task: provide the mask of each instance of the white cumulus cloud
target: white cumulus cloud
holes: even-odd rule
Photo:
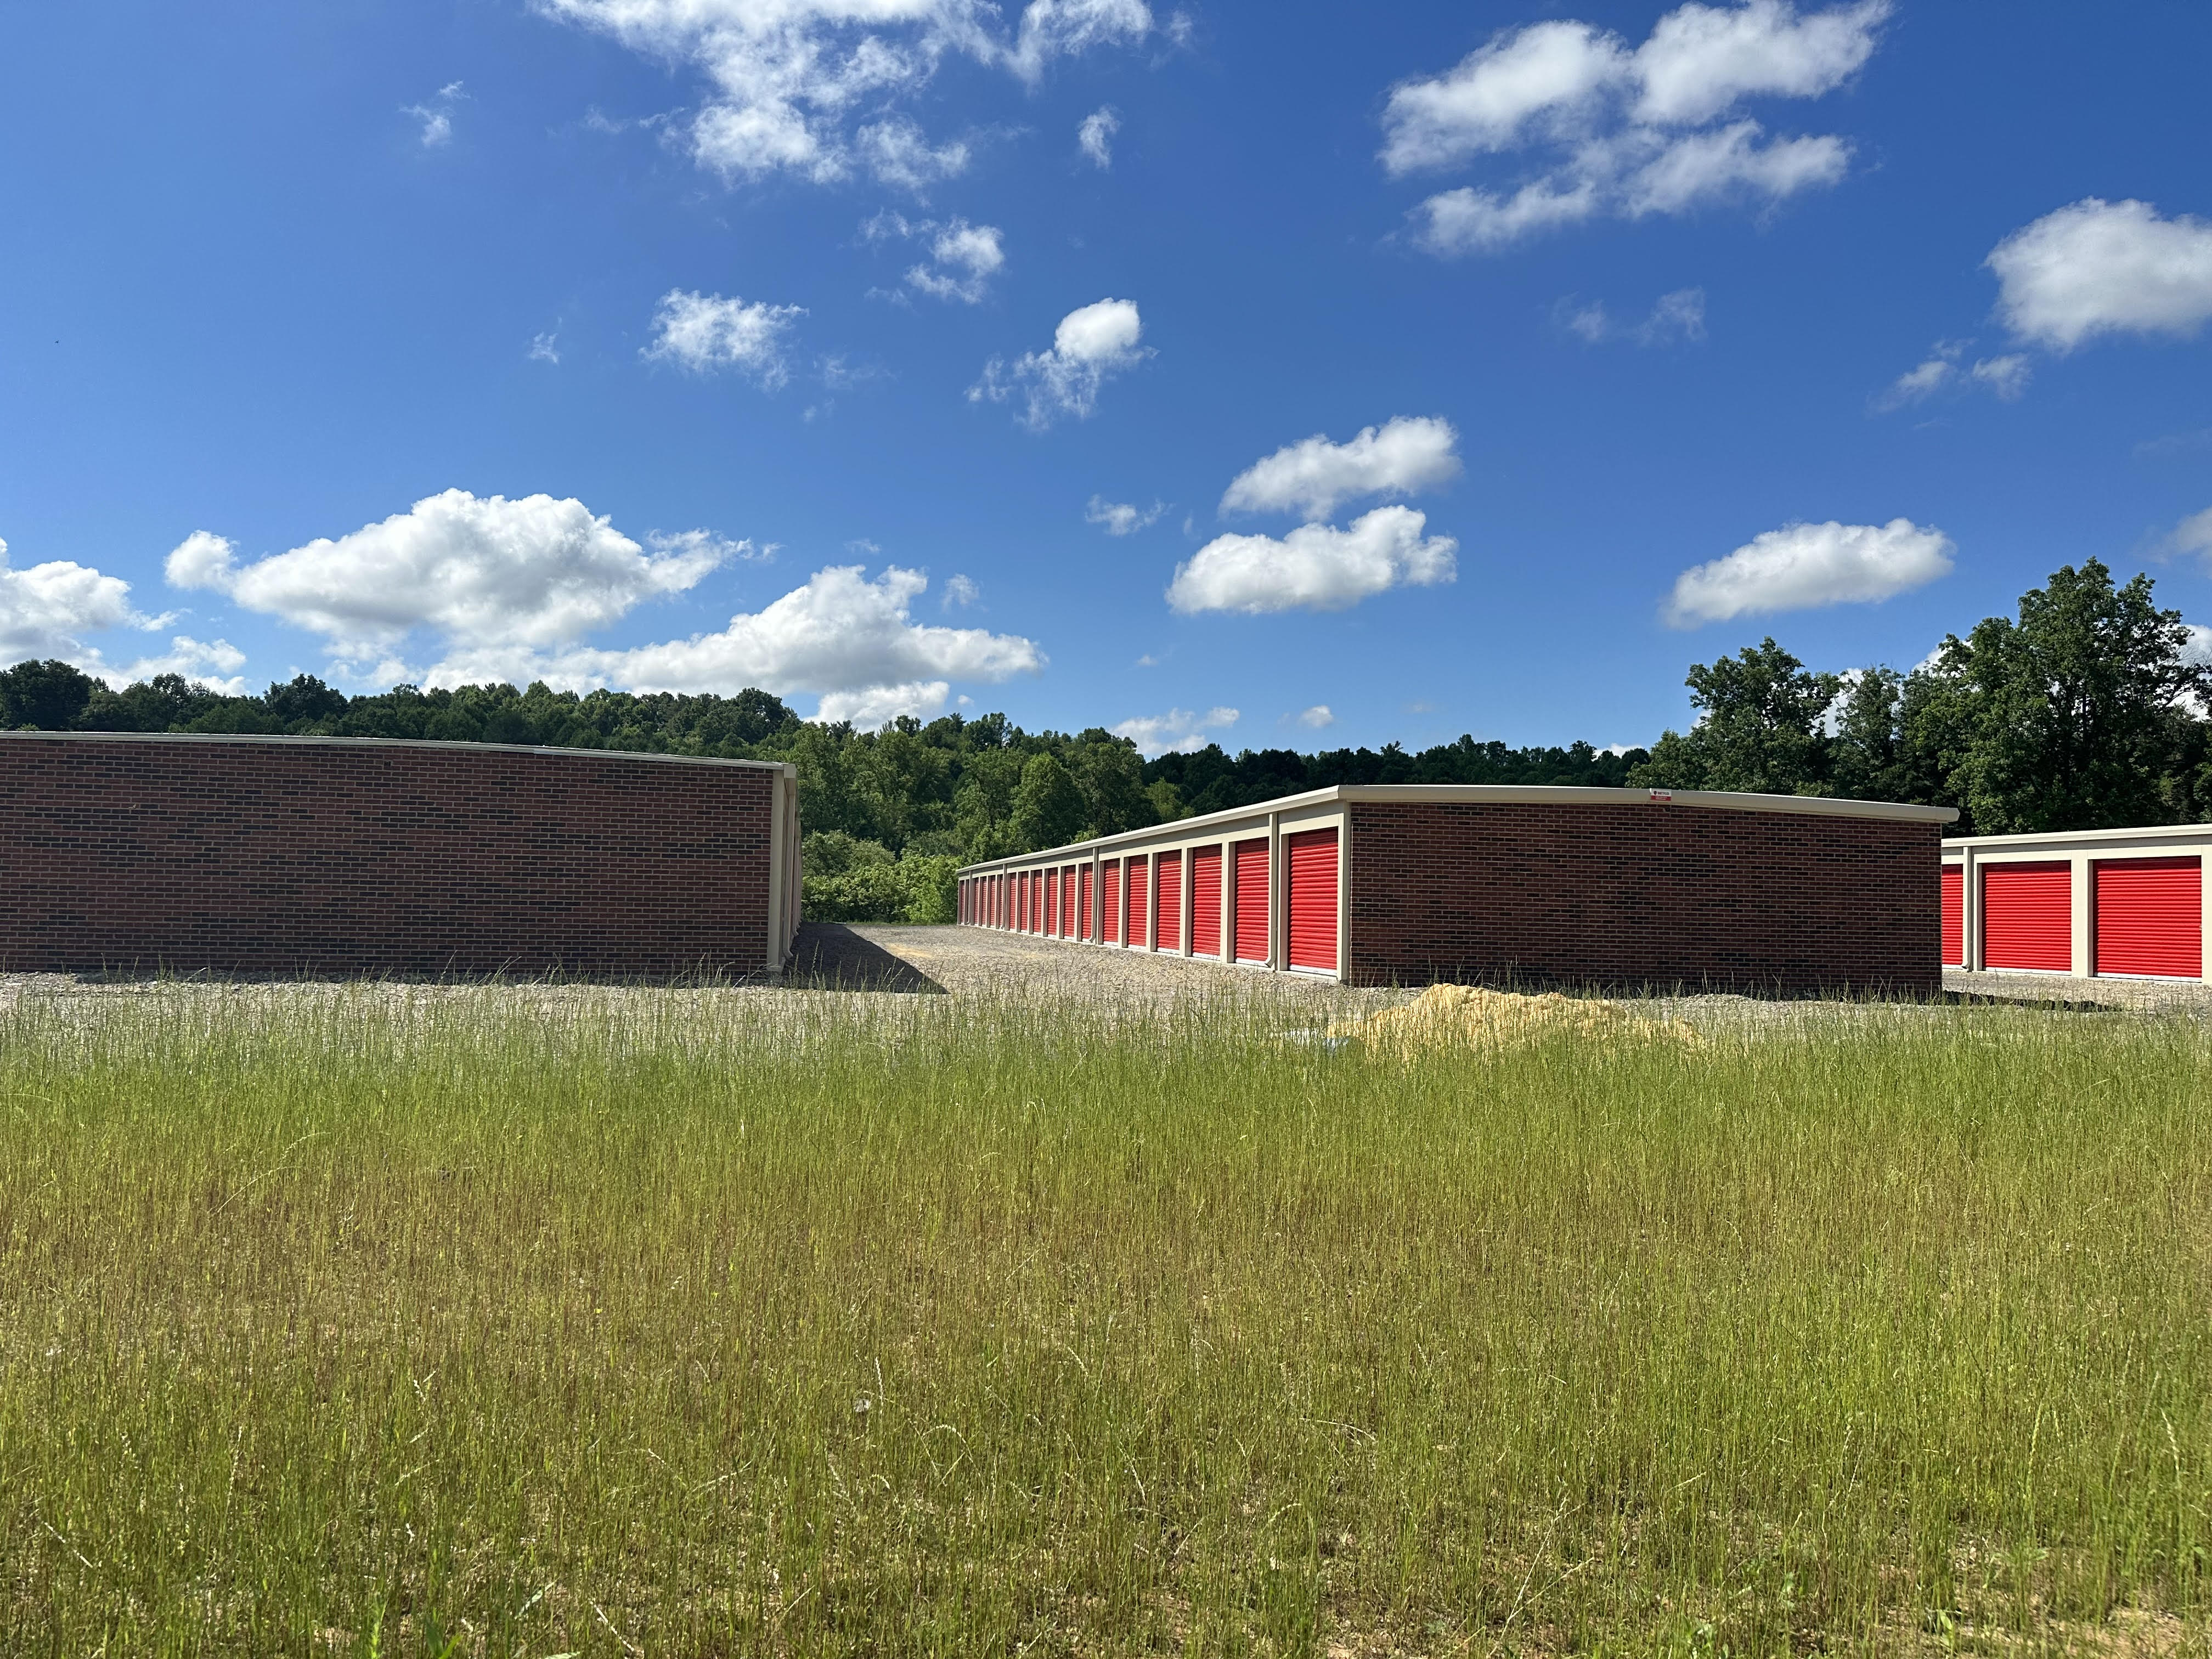
[[[116,689],[165,674],[175,674],[229,696],[245,695],[246,680],[236,672],[246,664],[245,653],[222,639],[204,642],[180,634],[171,638],[168,649],[112,666],[96,654],[78,665]]]
[[[928,586],[922,573],[891,567],[871,582],[860,565],[829,567],[755,613],[734,615],[723,630],[626,648],[596,647],[585,638],[648,601],[690,590],[715,569],[766,551],[697,531],[635,541],[574,499],[478,497],[456,489],[350,534],[242,564],[227,539],[198,532],[168,556],[168,577],[176,586],[219,590],[239,605],[320,634],[351,678],[409,677],[432,685],[541,679],[565,688],[732,693],[746,686],[833,698],[834,719],[940,708],[954,679],[994,681],[1042,667],[1042,653],[1026,638],[914,623],[908,607]],[[400,655],[416,636],[426,636],[438,658],[428,671],[409,671]]]
[[[293,550],[240,565],[228,540],[205,532],[195,532],[167,556],[167,576],[178,587],[216,590],[246,609],[272,616],[322,635],[341,657],[354,660],[388,653],[420,629],[457,645],[534,647],[560,644],[618,619],[645,600],[687,591],[730,557],[750,552],[750,543],[728,543],[700,532],[669,538],[650,552],[575,500],[538,495],[513,500],[453,489],[417,501],[410,509],[335,539],[319,538]]]
[[[2171,534],[2170,544],[2176,552],[2199,556],[2212,568],[2212,507],[2182,520]]]
[[[2032,364],[2024,354],[2009,354],[1966,362],[1965,355],[1971,341],[1937,341],[1926,360],[1902,374],[1874,399],[1874,407],[1883,413],[1923,403],[1937,396],[1979,387],[2004,401],[2015,401],[2024,395],[2033,374]]]
[[[606,35],[657,61],[688,65],[704,77],[708,89],[684,131],[695,161],[734,181],[782,170],[821,183],[864,173],[915,191],[966,168],[970,152],[958,139],[933,143],[901,107],[926,85],[948,55],[999,68],[1025,84],[1035,84],[1056,60],[1103,47],[1139,45],[1155,27],[1145,0],[1030,0],[1011,33],[1000,25],[998,8],[971,0],[536,0],[539,11]]]
[[[2004,238],[1984,262],[1999,282],[1998,313],[2016,337],[2063,353],[2100,334],[2116,332],[2188,336],[2212,317],[2212,222],[2186,215],[2166,220],[2150,204],[2131,199],[2114,203],[2091,197],[2052,212]]]
[[[975,304],[984,299],[989,281],[1006,264],[1001,231],[994,226],[975,225],[957,217],[947,225],[936,228],[931,245],[931,263],[914,264],[906,274],[905,282],[916,290],[943,300]]]
[[[1652,347],[1703,341],[1706,336],[1705,291],[1698,287],[1672,291],[1659,297],[1648,316],[1632,324],[1617,324],[1600,301],[1584,306],[1571,300],[1561,302],[1554,313],[1566,327],[1593,344],[1618,337],[1628,339],[1641,346]]]
[[[1040,431],[1063,415],[1085,419],[1092,411],[1104,380],[1133,367],[1152,353],[1140,343],[1143,326],[1134,301],[1109,298],[1071,312],[1058,324],[1051,349],[1026,354],[1010,365],[995,356],[986,365],[981,379],[968,392],[969,400],[1000,402],[1019,395],[1024,403],[1021,422]]]
[[[1318,523],[1304,524],[1282,538],[1232,534],[1218,537],[1177,568],[1166,596],[1174,610],[1188,614],[1213,611],[1261,614],[1297,609],[1334,611],[1401,585],[1435,585],[1455,580],[1457,544],[1451,537],[1425,537],[1425,516],[1413,508],[1394,505],[1375,508],[1342,529]]]
[[[1166,509],[1165,502],[1157,501],[1149,508],[1140,508],[1134,504],[1110,502],[1094,494],[1086,507],[1085,521],[1103,527],[1109,535],[1118,537],[1127,536],[1148,527],[1158,519]]]
[[[404,106],[400,112],[412,116],[421,123],[420,142],[425,149],[438,149],[450,143],[453,135],[453,117],[456,103],[465,97],[462,82],[457,81],[443,85],[430,100],[425,103]]]
[[[1751,613],[1808,609],[1849,602],[1877,602],[1936,580],[1953,569],[1954,544],[1937,529],[1918,527],[1902,516],[1884,526],[1849,526],[1839,523],[1796,524],[1765,532],[1723,557],[1681,573],[1663,611],[1669,626],[1686,629]]]
[[[1104,106],[1084,118],[1078,130],[1078,144],[1083,154],[1101,169],[1110,168],[1112,159],[1111,143],[1120,128],[1119,115],[1109,106]]]
[[[1311,730],[1321,730],[1334,725],[1336,717],[1327,704],[1316,704],[1300,712],[1294,717],[1297,723]]]
[[[930,714],[943,707],[953,680],[994,682],[1041,670],[1046,660],[1034,641],[1020,636],[915,623],[910,607],[929,586],[923,573],[892,566],[869,581],[861,565],[829,567],[757,612],[734,615],[724,629],[622,650],[578,648],[549,653],[493,650],[459,653],[432,672],[430,684],[459,684],[487,678],[538,678],[574,690],[613,686],[643,691],[726,693],[751,685],[781,695],[816,692],[823,698],[821,718],[880,722],[898,714]]]
[[[1662,16],[1640,46],[1589,23],[1560,19],[1503,31],[1445,74],[1406,81],[1392,89],[1384,111],[1382,162],[1394,177],[1462,166],[1483,156],[1537,150],[1544,155],[1534,174],[1504,185],[1462,185],[1431,196],[1416,211],[1419,240],[1440,254],[1495,250],[1546,230],[1602,216],[1680,215],[1716,201],[1771,203],[1838,181],[1849,169],[1850,145],[1836,136],[1770,137],[1759,122],[1736,112],[1747,99],[1817,99],[1843,84],[1869,59],[1891,0],[1868,0],[1806,15],[1785,0],[1718,6],[1692,3]]]
[[[1367,427],[1343,444],[1332,443],[1324,434],[1316,434],[1284,447],[1258,461],[1231,482],[1220,502],[1220,511],[1297,511],[1309,520],[1326,520],[1340,502],[1375,495],[1402,495],[1439,487],[1460,475],[1455,429],[1443,418],[1397,416],[1379,428]]]
[[[1163,715],[1130,718],[1109,728],[1113,734],[1131,739],[1142,752],[1151,755],[1170,752],[1194,753],[1217,739],[1206,734],[1220,732],[1234,725],[1241,716],[1239,709],[1217,706],[1200,714],[1174,708]]]
[[[55,658],[74,661],[89,653],[84,635],[119,626],[143,627],[159,625],[152,619],[140,617],[131,606],[129,582],[70,561],[48,561],[17,571],[9,568],[5,541],[0,541],[0,667],[24,659]]]
[[[234,678],[246,659],[224,640],[204,643],[182,635],[173,637],[169,650],[115,663],[87,636],[117,629],[147,631],[162,627],[170,618],[140,615],[131,604],[129,582],[70,561],[48,561],[21,570],[10,569],[6,543],[0,540],[0,668],[28,659],[64,660],[119,689],[133,682],[164,673],[181,674],[234,696],[243,690],[243,681]]]
[[[735,368],[771,391],[789,379],[785,348],[793,321],[805,314],[805,309],[674,289],[663,297],[653,318],[654,338],[640,354],[649,361],[670,362],[690,373],[704,374],[724,368]]]

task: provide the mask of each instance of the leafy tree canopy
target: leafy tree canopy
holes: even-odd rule
[[[1814,673],[1771,640],[1711,665],[1694,665],[1686,680],[1701,717],[1688,732],[1667,732],[1632,778],[1638,784],[1836,795],[1958,806],[1963,833],[2015,833],[2201,821],[2212,808],[2205,710],[2212,697],[2212,672],[2191,653],[2191,635],[2178,612],[2157,608],[2147,574],[2122,585],[2094,558],[2061,569],[2021,599],[2016,617],[1985,618],[1965,637],[1949,635],[1927,661],[1906,673],[1879,665],[1843,675]]]

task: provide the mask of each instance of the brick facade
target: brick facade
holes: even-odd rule
[[[767,955],[775,768],[625,755],[367,740],[137,738],[0,734],[0,971],[112,968],[471,975],[557,970],[603,975],[759,970]]]
[[[1445,979],[1584,986],[1711,988],[1771,993],[1845,989],[1931,995],[1941,988],[1939,897],[1940,823],[1881,818],[1672,805],[1354,802],[1350,808],[1348,981],[1370,985]]]

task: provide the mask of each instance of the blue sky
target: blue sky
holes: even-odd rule
[[[2153,571],[2166,602],[2212,623],[2212,11],[2194,4],[1295,5],[938,0],[332,0],[187,14],[154,4],[12,9],[0,37],[0,657],[60,654],[113,677],[167,669],[253,686],[310,671],[352,690],[493,678],[710,691],[763,684],[810,715],[1003,708],[1027,726],[1124,726],[1147,743],[1645,742],[1686,720],[1685,667],[1771,633],[1818,667],[1913,661],[2069,561]]]

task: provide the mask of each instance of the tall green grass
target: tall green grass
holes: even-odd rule
[[[386,994],[155,993],[103,1009],[28,1001],[0,1020],[0,1650],[10,1654],[931,1654],[1899,1650],[2003,1638],[2007,1652],[2087,1642],[2122,1613],[2201,1646],[2212,1480],[2212,1166],[2206,1037],[2195,1023],[1986,1010],[1867,1010],[1686,1052],[1671,1046],[1443,1053],[1410,1065],[1282,1039],[1276,1005],[1219,1002],[1146,1022],[1038,1004],[933,999]]]

